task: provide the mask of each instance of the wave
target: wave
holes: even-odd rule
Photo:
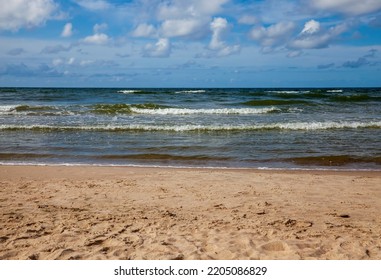
[[[0,105],[0,114],[8,113],[14,111],[17,106],[18,105]]]
[[[18,105],[13,108],[13,111],[19,112],[36,111],[42,111],[53,110],[57,110],[58,108],[54,106],[38,106],[22,105]]]
[[[167,106],[160,105],[152,103],[147,103],[143,104],[137,104],[133,105],[127,104],[100,104],[94,105],[90,107],[92,112],[94,113],[103,114],[129,114],[134,113],[134,109],[135,111],[142,110],[154,110],[168,108]]]
[[[341,93],[344,91],[341,89],[336,89],[334,90],[328,90],[325,92],[332,93]]]
[[[204,93],[207,91],[205,90],[183,90],[179,91],[175,91],[175,93]]]
[[[43,106],[35,105],[37,106],[27,105],[3,105],[1,106],[0,107],[0,115],[40,115],[44,116],[63,115],[74,115],[75,113],[71,111],[66,107],[48,106]]]
[[[15,131],[20,130],[43,131],[104,131],[108,132],[129,131],[164,131],[181,132],[194,131],[198,132],[219,131],[244,131],[267,130],[303,130],[307,131],[341,129],[381,129],[381,121],[375,121],[373,122],[314,122],[276,123],[268,124],[246,125],[146,125],[142,124],[122,125],[106,125],[84,126],[63,126],[41,125],[0,125],[0,130],[6,130]]]
[[[262,114],[271,113],[281,111],[275,107],[262,108],[258,109],[248,108],[226,108],[204,109],[175,108],[170,107],[156,104],[152,103],[147,103],[145,104],[99,104],[92,107],[92,111],[99,114],[136,114],[159,115],[184,115],[207,114]]]
[[[283,105],[302,104],[310,104],[312,103],[302,100],[286,100],[272,99],[268,99],[266,100],[253,100],[241,103],[242,105],[251,106],[272,106]]]
[[[144,104],[100,104],[88,106],[86,110],[89,109],[91,113],[108,115],[129,114],[163,115],[193,115],[202,114],[206,115],[211,114],[220,115],[227,115],[234,114],[239,115],[262,114],[279,112],[281,110],[275,107],[259,108],[224,108],[206,109],[172,108],[167,106],[150,103],[146,103]],[[82,109],[87,107],[76,108],[48,106],[13,105],[0,106],[0,115],[12,115],[16,114],[29,115],[68,115],[83,114],[87,112]]]
[[[288,94],[299,94],[308,93],[311,91],[307,90],[271,90],[270,91],[266,91],[267,93],[271,93]]]
[[[194,109],[178,108],[174,108],[154,109],[156,110],[148,109],[142,109],[131,107],[131,111],[135,113],[141,114],[160,115],[182,115],[205,114],[217,114],[226,115],[233,114],[242,115],[259,114],[263,114],[276,112],[281,110],[274,107],[256,109],[250,108],[231,108],[209,109]]]
[[[116,92],[118,93],[129,94],[138,93],[142,91],[140,90],[120,90],[118,91]]]

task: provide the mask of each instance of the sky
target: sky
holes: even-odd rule
[[[0,0],[0,87],[14,86],[37,87],[121,87],[125,88],[146,87],[346,87],[381,87],[381,0],[165,0],[11,0]]]

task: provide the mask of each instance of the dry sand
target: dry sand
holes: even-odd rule
[[[0,166],[0,259],[342,259],[381,259],[381,172],[350,172],[227,170],[105,167],[22,166]]]

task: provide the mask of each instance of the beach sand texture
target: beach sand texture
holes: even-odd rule
[[[0,166],[0,259],[243,259],[381,259],[381,172],[278,171],[206,169],[135,168],[128,167]]]

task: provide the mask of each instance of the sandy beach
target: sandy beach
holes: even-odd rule
[[[0,259],[243,259],[381,259],[381,172],[317,171],[276,171],[213,169],[188,169],[74,166],[0,166]]]

